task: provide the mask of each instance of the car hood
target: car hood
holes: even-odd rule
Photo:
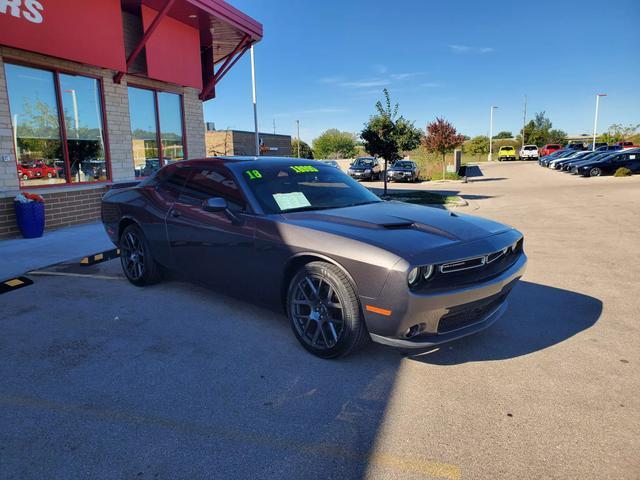
[[[447,248],[489,237],[513,229],[505,225],[484,218],[455,213],[443,209],[393,201],[358,206],[307,212],[295,212],[282,214],[283,221],[288,224],[344,237],[378,247],[391,252],[407,260],[428,250]]]
[[[396,167],[392,167],[388,169],[388,171],[393,172],[410,172],[414,170],[413,168],[406,168]]]
[[[369,169],[371,169],[374,167],[370,166],[353,166],[349,167],[351,170],[358,171]]]

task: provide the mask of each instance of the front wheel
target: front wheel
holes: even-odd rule
[[[597,167],[593,167],[589,172],[589,176],[592,177],[597,177],[602,175],[602,173],[601,169]]]
[[[294,276],[289,285],[287,297],[287,313],[295,336],[305,349],[319,357],[327,359],[345,356],[358,348],[367,339],[367,330],[361,313],[359,301],[354,287],[349,279],[341,269],[327,262],[317,261],[304,265]]]
[[[141,229],[136,225],[129,225],[124,230],[119,241],[121,264],[126,277],[133,284],[137,286],[147,286],[158,282],[161,278],[161,266],[156,262],[151,253],[148,242]]]

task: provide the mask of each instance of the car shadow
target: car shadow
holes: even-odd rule
[[[469,183],[483,182],[498,181],[507,180],[507,178],[505,177],[488,177],[484,178],[469,178]]]
[[[564,341],[589,328],[597,322],[601,314],[603,305],[599,299],[571,291],[524,281],[521,281],[514,289],[509,298],[509,306],[503,317],[485,331],[439,347],[428,351],[408,356],[412,360],[438,365],[453,365],[470,362],[501,360],[522,356],[550,347]]]

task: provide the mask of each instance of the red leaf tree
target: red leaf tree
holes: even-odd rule
[[[423,140],[423,144],[428,151],[441,154],[442,158],[443,180],[445,177],[445,155],[463,144],[465,137],[457,132],[454,126],[443,118],[436,118],[435,122],[430,122],[426,127],[426,136]]]

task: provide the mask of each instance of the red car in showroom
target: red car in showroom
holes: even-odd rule
[[[58,176],[58,172],[57,169],[48,165],[43,160],[37,160],[30,163],[23,163],[18,166],[19,177],[23,180],[38,178],[53,178]]]

